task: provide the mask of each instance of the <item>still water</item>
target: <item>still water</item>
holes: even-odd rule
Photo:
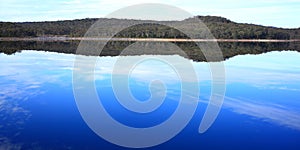
[[[211,92],[211,76],[209,66],[206,62],[191,62],[199,79],[193,82],[199,82],[200,97],[193,97],[198,106],[190,122],[179,134],[167,142],[149,149],[287,149],[300,150],[300,53],[292,51],[273,52],[257,55],[243,55],[230,58],[224,62],[226,73],[226,92],[223,106],[214,124],[204,133],[200,134],[198,130],[200,122],[206,108]],[[50,52],[24,51],[11,55],[0,54],[0,149],[125,149],[110,143],[96,135],[85,123],[76,105],[73,90],[72,78],[75,55]],[[151,92],[161,92],[159,91],[149,91],[149,83],[155,79],[163,81],[167,90],[165,101],[156,111],[143,114],[134,113],[123,108],[116,100],[111,82],[114,64],[119,57],[99,57],[92,79],[88,74],[84,80],[93,79],[100,98],[107,111],[116,120],[125,125],[140,128],[150,127],[161,123],[170,117],[178,105],[178,100],[180,96],[180,83],[176,74],[168,65],[155,60],[142,62],[133,69],[129,79],[131,94],[140,101],[145,101],[151,97]],[[179,56],[162,56],[177,59],[184,59]],[[141,56],[125,56],[129,59]]]

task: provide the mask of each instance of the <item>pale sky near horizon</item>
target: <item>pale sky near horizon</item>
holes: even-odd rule
[[[38,0],[26,0],[22,1],[14,0],[0,0],[0,21],[22,22],[27,21],[47,21],[66,20],[88,18],[97,18],[104,17],[114,11],[127,6],[144,3],[160,3],[172,5],[183,9],[194,15],[203,15],[220,16],[225,17],[233,21],[241,23],[251,23],[263,25],[290,28],[296,28],[300,27],[300,0],[225,0],[150,0],[50,0],[46,1]]]

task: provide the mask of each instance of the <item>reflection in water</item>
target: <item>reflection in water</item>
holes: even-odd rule
[[[1,144],[0,149],[18,149],[22,144],[18,141],[14,141],[10,138],[14,137],[18,137],[21,133],[22,130],[24,130],[26,123],[32,116],[31,110],[29,110],[28,105],[35,99],[39,99],[40,96],[47,92],[45,85],[52,83],[63,85],[64,83],[64,76],[67,72],[63,71],[68,67],[68,65],[70,69],[72,67],[71,63],[72,61],[70,56],[57,58],[57,54],[49,53],[45,53],[44,57],[39,57],[42,53],[27,52],[29,53],[23,53],[20,55],[14,55],[10,56],[4,55],[0,55],[0,61],[1,59],[0,68],[1,68],[0,75],[1,80],[0,83],[0,129],[1,129],[0,136],[0,140]],[[64,86],[58,86],[62,88]]]
[[[291,109],[283,105],[278,105],[271,102],[267,103],[250,102],[246,100],[239,98],[241,99],[229,98],[231,97],[226,97],[225,107],[227,107],[237,113],[242,114],[248,115],[262,120],[267,122],[274,123],[288,127],[293,129],[300,130],[300,111]]]
[[[219,42],[219,46],[223,53],[224,58],[227,59],[237,55],[252,54],[260,54],[272,51],[278,51],[289,50],[300,51],[300,42],[281,42],[277,43],[269,42],[254,42],[256,43],[248,42]],[[13,54],[22,50],[31,50],[44,51],[64,53],[71,54],[75,54],[79,43],[79,41],[54,41],[56,42],[50,41],[0,41],[0,53]],[[207,61],[199,48],[195,43],[187,42],[176,42],[173,43],[183,50],[189,58],[195,61]],[[120,55],[121,51],[136,42],[127,42],[109,41],[106,45],[100,55],[103,56],[116,56]],[[144,51],[136,51],[130,55],[155,54],[162,54],[163,51],[167,55],[174,54],[178,54],[172,50],[167,52],[166,50],[157,52],[156,49],[158,47],[168,47],[166,42],[140,42],[142,48],[146,47],[149,48]],[[90,51],[92,52],[86,51],[84,55],[90,54],[94,54],[95,49]],[[95,42],[95,44],[99,44],[99,42]],[[201,42],[197,44],[201,45]],[[186,55],[180,55],[184,57]]]
[[[218,118],[211,128],[204,134],[198,134],[197,129],[210,95],[210,83],[211,79],[209,65],[204,62],[192,62],[197,74],[200,85],[200,98],[190,97],[199,101],[199,108],[190,123],[183,132],[170,141],[154,148],[163,149],[186,148],[186,142],[193,149],[253,149],[257,148],[268,149],[298,149],[300,136],[300,75],[300,56],[298,52],[288,51],[284,52],[272,52],[260,55],[248,55],[233,57],[225,62],[227,77],[227,90],[223,108]],[[32,149],[36,148],[45,149],[90,149],[108,148],[122,149],[101,139],[90,130],[83,121],[76,107],[72,91],[72,76],[74,55],[32,51],[23,51],[14,55],[0,54],[0,149]],[[92,80],[95,72],[95,83],[98,91],[105,100],[105,104],[113,117],[122,123],[137,127],[150,126],[161,122],[169,116],[177,105],[179,87],[178,80],[175,72],[167,66],[154,61],[149,61],[136,66],[130,77],[130,85],[134,96],[143,100],[149,98],[148,83],[155,78],[165,81],[169,86],[167,99],[171,101],[161,110],[156,113],[163,113],[150,115],[150,120],[141,116],[134,118],[134,114],[123,115],[128,112],[119,108],[118,104],[114,102],[113,93],[110,82],[113,66],[118,57],[99,57],[94,72],[87,72],[85,80]],[[176,59],[181,56],[162,56]],[[122,69],[114,72],[123,75]],[[140,57],[138,56],[125,56],[129,57]],[[138,118],[142,120],[133,120]]]
[[[227,83],[228,90],[227,91],[227,97],[225,101],[225,106],[240,114],[244,114],[269,122],[274,123],[298,130],[300,130],[300,108],[299,110],[300,103],[299,99],[300,95],[300,73],[300,61],[299,63],[300,56],[298,52],[288,51],[290,52],[273,52],[255,56],[249,55],[235,57],[227,61],[226,64],[228,76]],[[246,93],[242,95],[236,93]]]

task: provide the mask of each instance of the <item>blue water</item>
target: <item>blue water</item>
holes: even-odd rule
[[[284,52],[271,52],[259,55],[246,55],[234,57],[224,62],[226,71],[226,92],[223,106],[214,124],[203,135],[198,132],[199,125],[211,93],[211,77],[208,64],[204,62],[191,62],[196,71],[200,88],[200,96],[196,98],[198,105],[197,109],[192,119],[180,133],[170,140],[160,145],[148,149],[254,149],[288,149],[300,150],[300,53],[291,51]],[[101,138],[90,129],[81,116],[75,101],[72,80],[73,67],[75,56],[70,54],[62,54],[46,52],[28,51],[23,51],[12,55],[0,54],[0,149],[124,149],[124,147],[117,146]],[[138,128],[150,127],[162,123],[172,115],[178,105],[181,85],[175,72],[167,65],[160,62],[152,61],[142,63],[134,69],[129,79],[129,83],[132,95],[140,101],[147,101],[151,96],[148,85],[154,79],[158,79],[164,82],[167,89],[166,97],[162,105],[153,112],[141,114],[127,110],[118,103],[111,85],[112,66],[118,57],[100,57],[95,69],[95,86],[103,105],[112,118],[125,125]],[[176,58],[180,56],[164,56]],[[125,56],[130,58],[140,56]],[[91,79],[87,74],[87,80]]]

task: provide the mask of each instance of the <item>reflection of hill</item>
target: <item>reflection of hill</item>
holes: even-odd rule
[[[233,42],[235,43],[228,42],[218,43],[223,53],[225,59],[238,55],[251,54],[259,54],[271,51],[294,50],[300,52],[300,43],[243,43]],[[0,44],[0,52],[7,54],[13,54],[22,50],[30,50],[47,51],[63,53],[75,54],[79,43],[79,41],[57,42],[27,41],[13,41],[5,42],[1,41]],[[201,51],[196,45],[195,43],[189,43],[180,42],[175,44],[179,47],[186,53],[189,58],[195,61],[206,61],[206,60]],[[144,42],[142,43],[138,43],[147,48],[142,51],[136,51],[131,54],[126,55],[158,54],[163,55],[178,54],[172,50],[156,51],[157,47],[161,47],[166,43],[162,42],[151,42],[150,47],[148,42]],[[135,42],[124,42],[112,41],[107,44],[104,49],[100,55],[103,56],[113,56],[120,55],[121,51]],[[88,55],[91,50],[87,50],[86,55]]]

